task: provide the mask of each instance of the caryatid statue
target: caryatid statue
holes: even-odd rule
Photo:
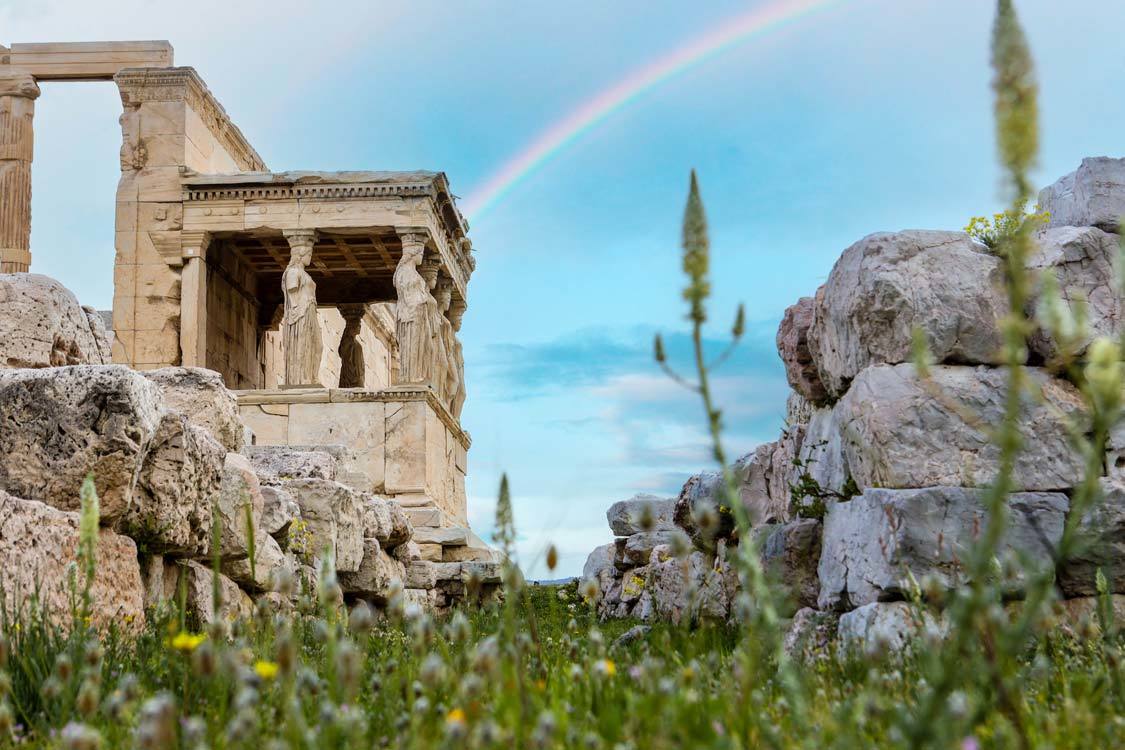
[[[453,416],[459,420],[466,397],[466,389],[464,375],[464,360],[462,346],[457,334],[461,328],[462,318],[467,306],[465,300],[460,299],[452,301],[449,312],[449,319],[451,327],[450,345],[448,349],[448,355],[449,369],[455,373],[455,386],[449,395],[450,409]]]
[[[430,292],[430,285],[419,271],[425,251],[425,235],[418,233],[402,234],[402,255],[394,273],[393,282],[397,293],[396,316],[396,335],[399,347],[399,382],[404,384],[432,383],[433,341],[437,304]]]
[[[440,378],[440,396],[452,413],[454,397],[461,388],[462,374],[455,360],[455,349],[459,349],[452,323],[447,317],[451,305],[453,285],[451,279],[444,277],[437,282],[436,295],[438,313],[435,335],[435,348],[439,356],[435,356],[435,377]]]
[[[315,239],[315,230],[288,230],[284,232],[291,249],[290,261],[282,276],[284,300],[283,335],[283,346],[285,361],[284,381],[286,385],[306,385],[319,384],[319,378],[322,349],[321,329],[317,311],[316,284],[306,270],[311,261]]]

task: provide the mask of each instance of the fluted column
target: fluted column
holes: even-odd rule
[[[40,92],[34,78],[26,71],[8,66],[0,66],[0,273],[28,272],[31,262],[30,241],[31,219],[31,165],[33,153],[33,127],[34,103]]]
[[[337,306],[345,324],[338,351],[341,362],[339,388],[363,388],[365,384],[365,363],[363,349],[359,337],[366,308],[365,304],[345,304]]]

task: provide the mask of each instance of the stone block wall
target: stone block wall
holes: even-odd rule
[[[203,172],[261,171],[266,167],[191,67],[158,69],[124,69],[116,77],[123,105],[121,163],[122,173],[117,190],[113,324],[114,336],[113,361],[144,369],[180,364],[181,270],[183,263],[183,218],[181,177],[185,169]]]
[[[341,446],[341,467],[358,488],[390,497],[406,508],[436,507],[449,521],[467,527],[465,484],[469,439],[429,389],[399,387],[378,391],[315,388],[245,391],[239,394],[241,420],[254,432],[257,446]]]

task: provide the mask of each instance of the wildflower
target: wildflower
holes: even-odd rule
[[[279,666],[276,662],[264,660],[258,660],[254,665],[254,671],[262,680],[271,680],[275,678],[279,671]]]
[[[171,639],[170,644],[174,650],[190,653],[206,640],[206,636],[202,634],[193,634],[185,632],[180,632]]]
[[[464,724],[466,721],[466,714],[461,708],[455,708],[450,710],[446,716],[446,724]]]
[[[595,663],[595,671],[604,676],[609,677],[614,677],[616,673],[616,665],[612,660],[606,659],[602,659]]]
[[[64,727],[61,734],[63,747],[69,750],[97,750],[101,747],[102,739],[99,733],[89,725],[70,723]]]

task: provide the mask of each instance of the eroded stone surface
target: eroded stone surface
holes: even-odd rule
[[[229,451],[237,452],[243,448],[244,428],[239,417],[237,401],[233,393],[225,386],[219,373],[207,369],[191,367],[171,367],[144,372],[145,377],[160,385],[166,408],[183,414],[194,424],[207,430]]]
[[[283,486],[297,499],[303,519],[311,536],[309,554],[320,556],[327,550],[334,555],[337,572],[358,572],[364,557],[364,540],[363,509],[361,493],[345,485],[326,479],[307,478],[290,480]]]
[[[923,333],[936,362],[993,364],[1001,362],[1002,341],[999,324],[1007,309],[1000,260],[961,232],[919,231],[871,234],[846,250],[834,266],[816,302],[813,321],[808,332],[808,345],[822,382],[831,395],[839,398],[857,375],[869,365],[906,363],[912,359],[913,330],[917,326]]]
[[[363,539],[363,555],[360,564],[352,571],[340,571],[339,576],[340,585],[346,593],[374,599],[383,600],[388,596],[390,587],[392,581],[402,581],[405,573],[404,565],[386,553],[374,538]]]
[[[1044,230],[1036,238],[1035,249],[1028,261],[1029,268],[1042,273],[1052,273],[1057,280],[1060,299],[1074,315],[1079,304],[1084,304],[1089,333],[1077,340],[1072,354],[1082,356],[1095,336],[1119,336],[1123,312],[1114,267],[1119,250],[1117,237],[1092,227],[1076,227],[1060,226]],[[1059,354],[1059,344],[1045,326],[1040,326],[1028,340],[1032,351],[1049,360]],[[1044,321],[1049,312],[1031,306],[1028,313]]]
[[[173,412],[164,412],[140,471],[132,502],[120,526],[135,539],[144,542],[147,549],[158,553],[188,556],[204,556],[210,545],[213,502],[217,499],[222,485],[226,450],[205,430],[190,424],[184,415]]]
[[[38,273],[0,274],[0,367],[17,368],[39,368],[86,364],[109,364],[109,348],[103,325],[80,306],[75,296],[58,281]]]
[[[937,617],[927,610],[920,610],[904,602],[879,602],[866,605],[840,616],[838,624],[838,636],[842,648],[856,650],[865,654],[900,653],[920,641],[924,643],[944,637],[948,630],[948,624],[944,618]]]
[[[1041,191],[1039,197],[1039,209],[1050,213],[1049,227],[1071,226],[1092,226],[1108,231],[1116,231],[1121,217],[1125,212],[1125,159],[1116,159],[1105,157],[1085,157],[1076,171],[1066,175]]]
[[[785,524],[769,527],[760,551],[763,566],[774,582],[782,587],[792,604],[798,608],[815,606],[820,588],[817,570],[821,554],[822,523],[818,520],[799,518]]]
[[[188,560],[182,560],[165,568],[165,598],[172,598],[176,596],[179,589],[180,576],[185,577],[186,603],[188,612],[194,615],[204,624],[217,620],[228,622],[253,616],[254,607],[253,601],[236,583],[223,574],[214,574],[212,570],[196,562]],[[213,592],[214,575],[218,575],[220,598],[220,605],[217,611],[214,607]]]
[[[813,403],[821,403],[828,399],[828,393],[820,378],[819,373],[808,344],[808,333],[813,322],[815,303],[813,297],[805,297],[786,309],[776,336],[776,345],[780,356],[784,364],[787,378],[790,386],[803,397]]]
[[[251,526],[255,531],[261,526],[264,502],[259,481],[250,462],[246,457],[236,453],[227,453],[223,464],[221,485],[216,507],[221,517],[221,555],[227,559],[243,558],[249,553],[250,531]]]
[[[79,489],[86,476],[92,473],[99,494],[103,521],[113,522],[122,517],[131,502],[141,465],[163,416],[162,404],[158,388],[139,374],[121,366],[82,366],[33,370],[0,370],[0,455],[19,458],[0,461],[0,488],[20,497],[38,500],[67,511],[79,508]]]
[[[872,366],[861,373],[836,408],[848,467],[858,487],[917,488],[936,486],[987,486],[996,476],[998,449],[988,433],[989,427],[1001,423],[1008,375],[1000,368],[933,366],[928,382],[919,378],[912,364],[893,366]],[[1017,458],[1013,478],[1017,489],[1043,491],[1068,489],[1077,485],[1084,473],[1081,458],[1070,442],[1066,420],[1081,421],[1082,403],[1076,388],[1037,368],[1025,370],[1032,385],[1041,390],[1045,403],[1027,398],[1018,423],[1026,445]],[[973,415],[973,422],[966,421],[965,413]]]
[[[329,452],[283,446],[246,446],[243,452],[250,460],[262,483],[273,485],[293,479],[312,479],[337,480],[338,460]]]
[[[1096,586],[1096,573],[1100,567],[1112,593],[1125,593],[1125,480],[1104,478],[1099,482],[1103,498],[1085,513],[1078,527],[1078,533],[1083,543],[1077,554],[1070,557],[1059,571],[1058,584],[1067,597],[1095,596],[1098,592]]]
[[[664,530],[674,528],[673,516],[675,500],[648,494],[639,494],[627,500],[617,502],[610,506],[606,514],[609,525],[614,534],[620,536],[627,536],[645,531]],[[651,522],[646,529],[643,522],[646,518]]]
[[[3,571],[5,604],[11,611],[22,604],[26,608],[38,584],[42,604],[61,626],[69,628],[72,622],[67,567],[77,559],[79,517],[77,513],[60,511],[40,502],[20,499],[0,490],[0,567]],[[96,552],[96,572],[92,588],[93,622],[99,629],[113,625],[127,632],[138,632],[144,625],[144,590],[135,542],[108,529],[100,529]]]
[[[908,574],[918,581],[930,576],[948,589],[969,579],[963,565],[987,519],[984,490],[953,487],[936,487],[913,490],[871,489],[849,501],[832,505],[825,519],[823,545],[818,570],[820,585],[818,608],[844,610],[878,601],[903,598],[909,590]],[[1010,496],[1008,524],[1001,545],[1001,556],[1026,554],[1029,559],[1050,566],[1052,552],[1061,536],[1069,501],[1062,493],[1018,493]],[[1024,573],[1018,572],[1001,583],[1006,592],[1013,595],[1022,591]]]
[[[277,486],[262,485],[261,490],[263,501],[263,512],[261,520],[261,527],[263,531],[276,537],[285,537],[292,522],[300,518],[300,507],[295,498],[284,488]]]

